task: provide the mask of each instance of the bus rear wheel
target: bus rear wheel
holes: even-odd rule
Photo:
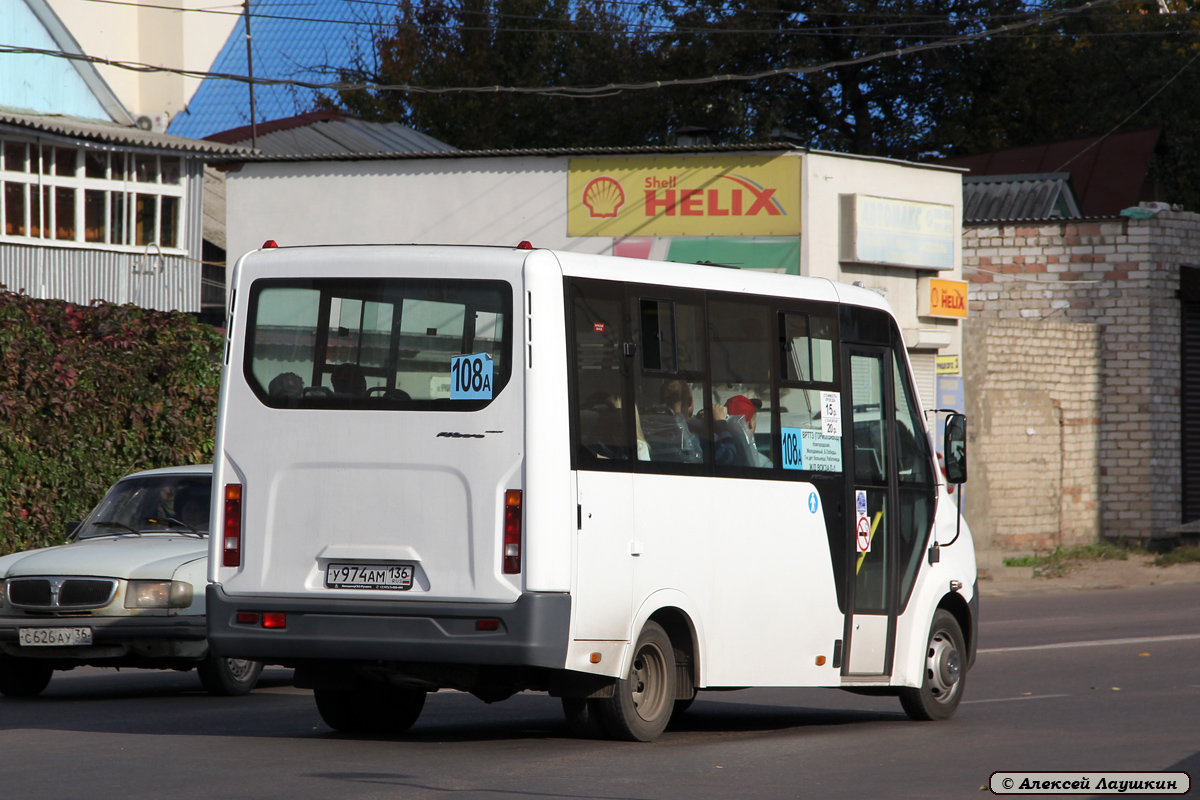
[[[966,650],[961,629],[955,617],[944,609],[938,609],[933,618],[925,656],[921,688],[904,687],[900,690],[899,697],[903,708],[911,719],[923,721],[948,719],[954,715],[961,700],[965,681],[964,657]]]
[[[613,738],[630,741],[653,741],[663,732],[672,714],[676,697],[676,670],[673,646],[669,637],[661,626],[654,622],[648,622],[638,638],[629,677],[618,681],[612,697],[593,701],[605,728]]]
[[[371,683],[358,685],[350,690],[314,689],[314,699],[323,721],[333,729],[341,732],[380,735],[397,735],[405,732],[414,724],[420,715],[428,694],[423,690]]]

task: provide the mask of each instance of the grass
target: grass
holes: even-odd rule
[[[1003,565],[1014,567],[1032,567],[1034,577],[1042,577],[1051,578],[1064,576],[1074,567],[1088,561],[1109,560],[1127,560],[1130,552],[1139,552],[1121,544],[1102,542],[1063,549],[1057,547],[1053,553],[1004,559]],[[1199,553],[1196,560],[1200,560]]]
[[[1195,562],[1200,562],[1200,546],[1193,546],[1189,547],[1179,547],[1169,552],[1160,554],[1156,556],[1153,562],[1155,566],[1170,566],[1175,564]]]

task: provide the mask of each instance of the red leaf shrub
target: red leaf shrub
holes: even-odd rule
[[[0,290],[0,491],[5,499],[0,508],[0,555],[62,542],[65,521],[82,518],[115,480],[134,470],[211,461],[223,339],[221,333],[183,313],[150,311],[130,305],[116,306],[96,301],[87,307],[55,300],[42,300]]]

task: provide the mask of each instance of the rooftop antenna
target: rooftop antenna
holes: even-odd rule
[[[246,33],[249,86],[249,95],[252,148],[257,149],[256,117],[253,66],[251,42],[250,0],[243,0],[243,5]]]

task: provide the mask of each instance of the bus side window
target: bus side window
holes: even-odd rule
[[[577,281],[572,284],[572,301],[571,308],[574,339],[573,367],[578,401],[575,450],[579,468],[628,468],[628,464],[636,455],[631,418],[625,407],[628,384],[628,359],[624,355],[623,293],[619,284]]]
[[[771,310],[765,304],[741,301],[712,300],[709,304],[709,343],[711,352],[713,383],[713,403],[725,406],[728,417],[715,423],[715,460],[718,465],[738,467],[771,468],[778,459],[773,452],[772,417],[772,354],[777,346],[777,332],[773,328]]]
[[[636,425],[640,460],[669,463],[702,464],[711,461],[711,449],[707,422],[701,413],[707,392],[703,380],[703,309],[699,302],[689,302],[683,299],[636,297],[633,305],[637,321],[636,338],[641,348],[634,380]]]

